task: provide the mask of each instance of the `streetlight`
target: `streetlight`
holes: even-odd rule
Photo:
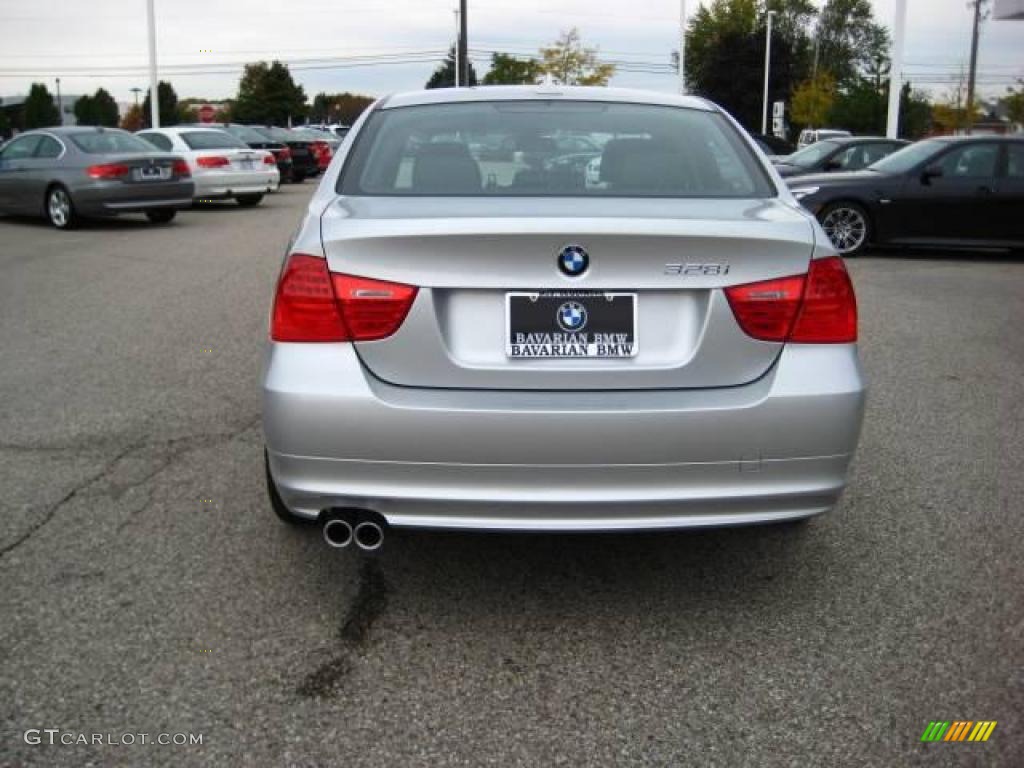
[[[135,101],[135,106],[138,107],[139,103],[139,95],[142,91],[142,89],[138,87],[134,87],[129,90],[133,93]]]
[[[762,113],[762,124],[761,131],[762,135],[767,135],[768,111],[770,60],[772,30],[772,21],[776,11],[768,11],[766,15],[767,16],[766,35],[766,46],[764,72],[763,106]]]

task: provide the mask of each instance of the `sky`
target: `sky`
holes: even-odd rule
[[[235,95],[242,61],[277,58],[290,62],[294,76],[310,97],[320,91],[350,91],[374,95],[421,88],[455,37],[455,0],[155,0],[160,77],[171,81],[180,97],[226,98]],[[124,104],[133,100],[132,87],[148,87],[145,0],[0,0],[0,97],[24,93],[33,81],[44,81],[53,93],[57,76],[64,94],[90,93],[102,85]],[[681,0],[469,0],[469,43],[478,74],[484,75],[491,50],[531,54],[569,27],[577,26],[587,44],[599,46],[602,57],[630,64],[621,66],[612,85],[668,91],[678,90],[678,81],[666,65],[678,44]],[[906,71],[910,81],[940,95],[952,85],[969,60],[971,15],[966,0],[908,0]],[[1024,21],[988,20],[983,27],[979,65],[980,92],[988,97],[1002,95],[1007,85],[1024,76]],[[891,27],[895,0],[872,0],[878,20]],[[701,0],[687,0],[688,13],[693,14]],[[360,66],[359,56],[374,56],[371,64]]]

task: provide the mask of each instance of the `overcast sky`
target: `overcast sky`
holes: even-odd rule
[[[427,61],[343,68],[311,61],[317,57],[349,57],[368,54],[436,55],[453,41],[457,0],[156,0],[159,64],[168,67],[160,77],[171,80],[180,97],[199,96],[214,99],[234,95],[238,82],[238,62],[275,58],[292,61],[294,75],[310,96],[319,91],[353,91],[373,95],[422,87],[437,62]],[[44,80],[52,91],[58,75],[63,93],[85,93],[103,85],[121,102],[132,100],[131,87],[147,87],[145,0],[0,0],[0,96],[24,93],[32,81]],[[576,25],[589,44],[598,45],[604,57],[638,63],[631,68],[662,69],[677,45],[680,0],[469,0],[470,48],[529,53],[556,37],[560,30]],[[965,0],[909,0],[906,62],[910,79],[941,93],[969,59],[971,13]],[[979,68],[982,93],[1000,96],[1015,77],[1024,77],[1024,22],[989,21],[984,25]],[[616,75],[613,85],[675,91],[673,75],[631,70]],[[891,26],[894,0],[872,0],[879,20]],[[486,71],[486,52],[474,59],[480,75]],[[181,66],[219,70],[213,73],[183,72]],[[691,14],[700,0],[688,0]]]

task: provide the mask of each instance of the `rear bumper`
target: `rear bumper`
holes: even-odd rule
[[[280,175],[276,166],[265,171],[235,172],[224,173],[216,172],[195,176],[195,190],[194,197],[198,200],[231,198],[239,195],[262,194],[274,191],[279,187]]]
[[[102,183],[91,186],[80,187],[72,192],[73,201],[78,213],[87,216],[103,216],[161,208],[183,209],[191,205],[194,188],[192,181],[156,183],[151,185],[114,183]]]
[[[601,392],[525,392],[430,390],[394,387],[367,375],[350,345],[271,344],[264,364],[264,426],[272,474],[283,500],[294,513],[312,518],[330,507],[357,506],[379,511],[392,526],[510,530],[631,530],[730,525],[795,519],[826,512],[838,501],[858,438],[866,393],[854,346],[788,346],[768,375],[746,386],[709,390]]]

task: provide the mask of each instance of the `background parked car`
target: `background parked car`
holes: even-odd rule
[[[0,148],[0,211],[45,216],[58,229],[70,229],[83,217],[105,217],[130,212],[143,212],[153,223],[166,223],[173,219],[177,210],[190,206],[194,190],[189,167],[181,156],[157,151],[145,142],[122,130],[90,127],[56,127],[22,133]]]
[[[782,157],[791,154],[795,149],[794,145],[787,141],[772,135],[766,134],[752,133],[751,136],[755,142],[767,156],[771,159]]]
[[[172,150],[182,155],[190,167],[195,183],[195,200],[229,199],[233,198],[242,206],[258,205],[266,193],[275,190],[279,185],[280,177],[273,154],[267,151],[250,149],[245,143],[226,132],[218,129],[174,126],[167,128],[145,130],[137,133],[139,137],[162,149]]]
[[[861,170],[903,147],[909,145],[909,141],[879,137],[857,137],[841,138],[818,141],[791,155],[773,160],[776,169],[782,177],[792,177],[814,173]]]
[[[321,172],[329,166],[333,153],[342,141],[334,135],[316,128],[303,127],[291,130],[299,138],[308,140],[317,163],[317,167]]]
[[[823,174],[799,177],[789,182],[795,197],[819,219],[836,249],[846,256],[858,254],[870,243],[897,245],[933,245],[941,247],[990,247],[1024,249],[1024,138],[980,136],[929,139],[905,147],[861,171]]]
[[[799,134],[797,145],[797,149],[801,149],[819,141],[832,138],[849,137],[852,135],[849,131],[838,129],[805,129]]]
[[[288,129],[270,126],[250,126],[256,131],[267,138],[284,144],[289,148],[293,163],[292,174],[294,183],[303,182],[305,178],[317,176],[320,172],[320,167],[311,145],[311,140],[300,136]]]
[[[223,130],[239,139],[251,148],[270,151],[274,156],[282,184],[292,181],[292,160],[290,150],[284,143],[272,140],[248,126],[234,123],[204,123],[202,124],[191,124],[191,127],[215,128]]]

